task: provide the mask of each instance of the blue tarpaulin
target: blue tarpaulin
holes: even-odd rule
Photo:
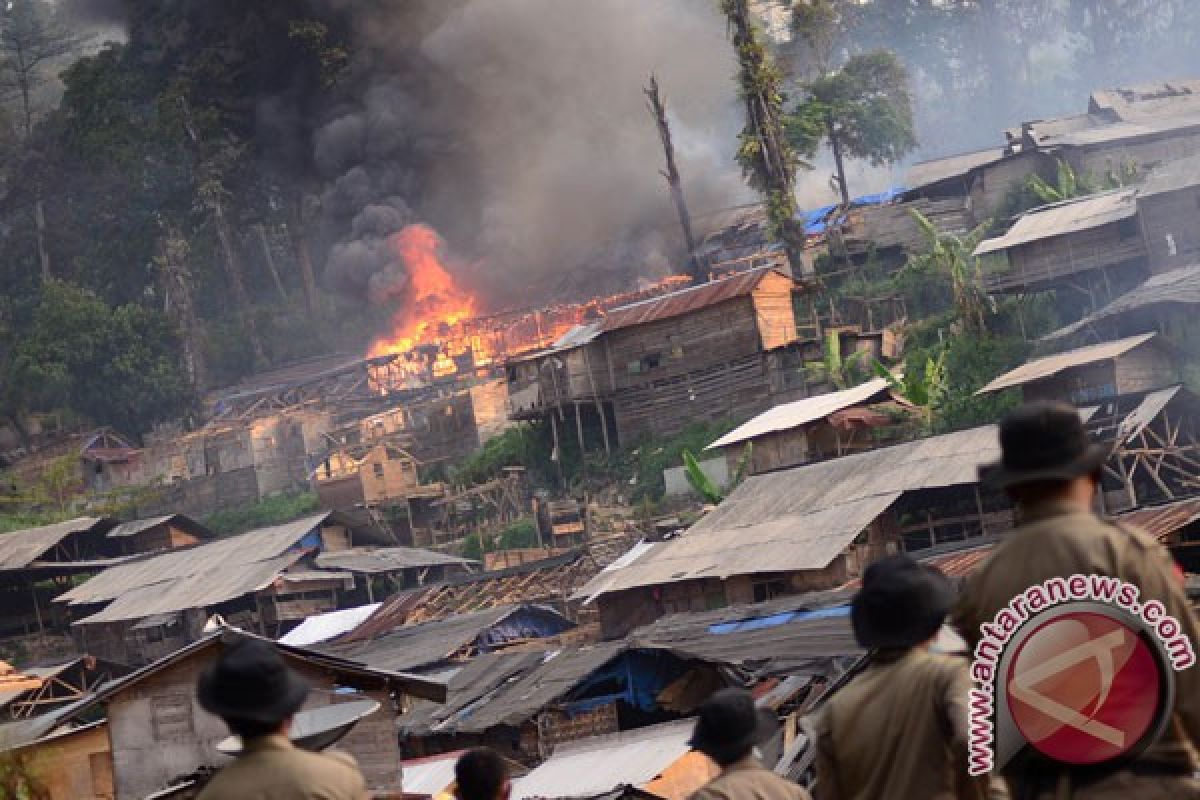
[[[884,205],[893,201],[906,190],[902,187],[893,187],[889,189],[879,193],[856,197],[851,200],[851,207],[856,207],[880,205]]]
[[[708,628],[709,633],[717,635],[769,628],[801,620],[810,619],[832,618],[850,616],[850,605],[844,605],[814,610],[786,612],[763,617],[746,619],[714,624]]]
[[[618,700],[646,712],[657,709],[657,698],[664,688],[677,680],[680,674],[679,660],[670,654],[659,651],[631,651],[623,654],[592,674],[572,692],[572,696],[581,698],[569,702],[564,706],[569,714],[582,713]],[[598,689],[608,690],[601,695],[580,697]]]

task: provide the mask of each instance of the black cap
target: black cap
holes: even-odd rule
[[[217,659],[203,671],[198,683],[197,698],[204,709],[224,719],[234,719],[270,725],[283,722],[302,707],[310,687],[297,673],[288,667],[274,645],[267,641],[254,638],[239,638],[226,646]]]
[[[1111,452],[1111,447],[1090,441],[1077,409],[1066,404],[1045,402],[1026,405],[1010,413],[1000,423],[999,435],[1002,452],[1002,461],[980,468],[981,479],[1001,489],[1029,483],[1048,481],[1065,481],[1091,474],[1103,466]]]
[[[689,744],[694,748],[708,755],[720,764],[729,764],[749,754],[755,746],[770,738],[778,728],[778,720],[771,711],[757,708],[753,697],[747,690],[732,688],[716,691],[700,708],[697,722]]]
[[[860,645],[869,649],[895,649],[910,648],[928,640],[937,633],[954,602],[955,592],[948,578],[936,568],[920,564],[906,554],[897,554],[880,560],[868,566],[863,575],[862,587],[852,601],[852,622],[856,638]]]

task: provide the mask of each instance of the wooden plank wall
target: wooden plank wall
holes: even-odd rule
[[[1008,251],[1009,271],[989,274],[985,278],[985,285],[989,290],[996,291],[1041,285],[1079,273],[1106,268],[1113,269],[1144,260],[1146,253],[1145,246],[1135,223],[1122,230],[1121,223],[1114,223],[1092,229],[1036,241],[1012,248]]]
[[[1200,263],[1200,187],[1190,187],[1184,190],[1147,197],[1139,197],[1138,204],[1148,257],[1148,269],[1155,274]]]
[[[1129,394],[1164,388],[1179,382],[1179,373],[1169,357],[1158,347],[1150,342],[1127,353],[1117,359],[1115,365],[1115,381],[1118,394]]]

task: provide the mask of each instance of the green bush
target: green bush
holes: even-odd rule
[[[501,531],[497,541],[499,550],[521,549],[539,547],[540,543],[536,521],[532,518],[523,518],[515,521]]]
[[[223,536],[239,533],[258,528],[281,524],[285,523],[316,511],[319,506],[318,496],[313,492],[308,491],[296,493],[275,495],[248,506],[220,511],[205,518],[204,523],[217,534]]]

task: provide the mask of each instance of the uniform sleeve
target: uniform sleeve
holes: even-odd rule
[[[1195,660],[1200,643],[1200,624],[1188,601],[1184,588],[1177,576],[1174,561],[1165,547],[1144,534],[1137,533],[1134,539],[1134,546],[1146,551],[1142,557],[1130,558],[1132,573],[1138,576],[1136,582],[1141,590],[1141,603],[1157,598],[1164,604],[1167,614],[1179,622],[1181,635],[1186,636]],[[1200,664],[1194,663],[1190,667],[1176,673],[1176,711],[1187,735],[1193,743],[1200,743]]]
[[[951,624],[967,643],[969,652],[973,654],[980,637],[980,628],[982,621],[973,599],[977,596],[978,588],[975,581],[968,578],[963,585],[955,605],[951,612],[950,619]]]
[[[816,772],[815,800],[840,800],[843,796],[837,776],[831,721],[828,706],[817,715],[815,722]]]
[[[959,761],[956,776],[959,797],[993,800],[1007,800],[1009,795],[1003,780],[994,775],[970,776],[966,768],[969,746],[969,692],[972,687],[967,660],[957,658],[946,664],[940,700],[954,758]]]

